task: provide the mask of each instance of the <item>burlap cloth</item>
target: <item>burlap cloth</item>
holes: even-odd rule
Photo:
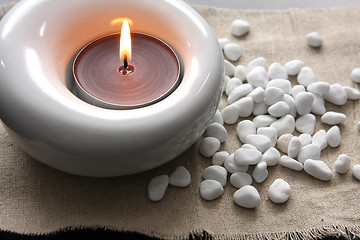
[[[248,238],[260,239],[267,238],[313,238],[334,235],[360,234],[360,182],[353,177],[350,171],[344,175],[335,173],[331,182],[323,182],[310,176],[303,171],[298,172],[279,166],[269,167],[269,177],[261,184],[253,184],[259,191],[262,200],[260,206],[255,209],[244,209],[233,203],[232,196],[236,189],[228,182],[222,197],[213,201],[203,201],[199,194],[202,170],[211,164],[211,160],[200,156],[197,150],[198,142],[182,155],[164,166],[138,175],[113,178],[88,178],[71,175],[50,168],[33,159],[17,147],[1,126],[0,131],[0,229],[30,234],[44,234],[70,228],[101,227],[123,231],[132,231],[162,238],[186,238],[190,235],[204,235],[219,239]],[[237,64],[246,64],[255,57],[264,56],[268,61],[268,66],[273,60],[283,64],[295,58],[301,59],[314,70],[318,81],[325,81],[358,87],[350,78],[351,70],[360,65],[360,7],[350,7],[323,9],[295,9],[275,11],[230,10],[195,6],[194,8],[209,22],[218,37],[228,37],[230,41],[239,43],[243,51],[241,58]],[[360,163],[359,155],[360,139],[356,124],[360,118],[359,101],[349,101],[346,105],[339,107],[329,104],[328,109],[342,112],[347,115],[347,121],[341,127],[343,139],[340,147],[333,149],[329,147],[322,152],[321,158],[334,170],[334,163],[338,155],[342,153],[348,154],[352,159],[352,165]],[[151,178],[160,174],[170,174],[178,165],[183,165],[191,171],[192,183],[186,189],[169,186],[163,200],[159,202],[150,202],[147,197],[147,184]],[[277,178],[283,178],[292,186],[291,198],[284,204],[274,204],[267,197],[268,186]],[[232,37],[230,31],[231,22],[236,18],[247,19],[252,26],[249,34],[240,38]],[[324,43],[320,49],[312,49],[305,43],[305,35],[312,31],[318,31],[323,35]],[[241,145],[235,134],[235,125],[227,127],[230,135],[221,148],[232,152]],[[318,123],[316,131],[322,128],[326,130],[330,127]],[[0,12],[5,13],[9,6],[2,6]]]

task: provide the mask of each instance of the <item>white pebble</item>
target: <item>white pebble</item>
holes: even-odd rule
[[[270,79],[288,79],[288,76],[287,71],[280,63],[276,62],[273,62],[269,67],[268,71]]]
[[[326,124],[331,125],[335,125],[343,123],[346,119],[346,115],[342,113],[332,111],[328,111],[321,117],[321,121]]]
[[[291,95],[287,94],[284,94],[284,98],[283,101],[287,103],[290,109],[289,111],[289,115],[290,115],[295,118],[297,114],[296,108],[296,104],[294,99]]]
[[[254,146],[250,144],[246,143],[247,144],[244,144],[240,147],[243,148],[252,149],[256,150],[258,149]]]
[[[238,37],[241,36],[245,35],[249,30],[250,28],[250,24],[245,20],[239,19],[237,19],[233,21],[231,25],[231,32],[233,35]]]
[[[282,89],[275,87],[266,87],[265,92],[265,102],[267,105],[271,105],[283,99],[284,97],[284,91]]]
[[[332,126],[327,132],[327,136],[326,136],[328,144],[331,147],[336,147],[340,145],[341,141],[341,135],[340,128],[337,126]]]
[[[227,99],[227,103],[230,104],[234,103],[237,100],[245,96],[250,93],[253,89],[253,87],[249,84],[242,84],[236,87],[236,88],[232,90]]]
[[[307,86],[307,91],[312,92],[312,93],[321,95],[326,93],[328,92],[330,88],[330,84],[327,82],[314,82]]]
[[[216,165],[212,165],[214,166],[210,166],[204,169],[202,173],[202,177],[205,179],[210,179],[218,181],[223,187],[226,185],[227,179],[227,171],[224,167]]]
[[[256,132],[256,124],[249,120],[243,120],[238,123],[236,131],[239,138],[242,143],[246,143],[246,137],[251,134],[255,134]]]
[[[246,185],[251,185],[252,183],[252,178],[248,173],[242,172],[234,172],[230,177],[230,182],[234,187],[239,188],[240,188]]]
[[[245,81],[247,79],[247,75],[249,71],[247,67],[242,65],[239,65],[235,67],[234,77],[240,79],[241,81]]]
[[[233,124],[237,121],[239,117],[239,113],[240,109],[235,105],[227,105],[221,112],[221,113],[224,123],[229,124]]]
[[[352,168],[352,172],[355,178],[359,180],[360,180],[360,165],[354,165]]]
[[[169,177],[166,175],[161,175],[151,179],[148,185],[148,198],[152,201],[160,201],[164,196],[169,183]]]
[[[290,61],[285,64],[285,68],[287,71],[288,75],[293,76],[293,75],[297,75],[302,67],[304,67],[304,62],[300,60],[296,59]]]
[[[224,64],[225,74],[226,75],[230,77],[234,76],[235,68],[235,66],[230,62],[226,60],[224,60]]]
[[[186,187],[190,185],[191,181],[191,176],[189,172],[185,167],[181,166],[180,166],[176,168],[174,172],[170,175],[169,180],[170,185],[180,187]]]
[[[305,161],[309,159],[319,159],[321,154],[321,149],[319,145],[315,144],[309,144],[303,147],[302,147],[298,155],[298,161],[304,164]]]
[[[209,137],[213,137],[217,138],[220,142],[224,142],[226,140],[228,133],[225,127],[219,123],[211,123],[207,128],[205,132],[205,136]]]
[[[348,155],[344,154],[340,154],[337,159],[335,163],[335,169],[338,173],[345,174],[349,169],[351,161],[351,159]]]
[[[222,186],[218,181],[209,179],[208,180],[204,180],[200,185],[200,196],[205,200],[209,200],[207,201],[213,200],[220,197],[223,194],[224,190]]]
[[[254,179],[257,183],[261,183],[262,182],[268,177],[268,173],[267,166],[266,162],[261,162],[257,164],[254,169],[252,175]]]
[[[226,75],[223,75],[223,81],[222,92],[223,94],[226,89],[226,86],[228,82],[230,79],[230,77]]]
[[[327,134],[325,130],[323,129],[320,130],[313,135],[312,139],[312,143],[315,144],[319,145],[320,149],[322,150],[326,148],[328,144],[327,141],[327,137],[326,139]]]
[[[254,69],[254,68],[259,66],[265,69],[266,69],[266,64],[267,62],[265,58],[263,57],[260,57],[256,58],[249,62],[251,63],[248,64],[248,68],[251,70]]]
[[[255,116],[267,114],[268,108],[269,107],[263,100],[262,102],[254,103],[254,106],[253,113]]]
[[[296,108],[297,112],[299,115],[303,115],[311,112],[314,100],[314,96],[312,93],[308,92],[301,92],[296,95],[295,100]]]
[[[304,170],[310,175],[323,181],[330,181],[332,177],[333,174],[331,170],[326,163],[320,160],[317,160],[309,159],[305,161],[304,166]]]
[[[256,188],[250,185],[245,185],[234,193],[233,198],[235,203],[242,207],[247,208],[255,208],[259,206],[260,204],[260,196]]]
[[[308,86],[316,81],[315,76],[315,75],[312,69],[308,67],[302,67],[297,77],[297,82],[305,87],[307,87]]]
[[[346,93],[348,100],[356,100],[360,99],[360,91],[357,89],[352,87],[346,86],[343,87]]]
[[[295,122],[294,118],[290,115],[285,115],[271,124],[270,127],[274,127],[277,131],[277,135],[280,136],[287,133],[293,133],[295,129]]]
[[[224,164],[225,160],[229,157],[229,153],[225,151],[219,151],[221,152],[217,152],[213,155],[212,160],[212,165],[218,165],[220,166]]]
[[[268,136],[257,134],[251,134],[246,137],[246,143],[255,146],[257,150],[258,150],[262,153],[264,152],[271,147],[272,143],[270,139],[270,138],[266,137]]]
[[[252,114],[254,107],[254,102],[252,98],[250,97],[244,97],[234,102],[233,105],[235,105],[239,108],[239,112],[238,113],[239,117],[248,117]]]
[[[263,135],[268,137],[271,141],[271,147],[275,147],[277,140],[277,132],[275,128],[271,127],[259,127],[257,130],[257,134]]]
[[[226,85],[225,91],[226,95],[228,95],[229,96],[232,91],[237,87],[243,84],[241,80],[237,78],[233,78],[229,79]]]
[[[265,88],[269,81],[269,76],[265,69],[262,67],[260,66],[258,66],[254,68],[247,74],[247,79],[248,83],[252,85],[254,87],[260,87],[258,86]]]
[[[204,137],[199,146],[199,150],[201,154],[205,157],[212,157],[213,154],[219,150],[220,146],[220,142],[217,138],[211,137]]]
[[[318,115],[323,115],[326,111],[325,105],[325,101],[323,97],[322,96],[317,94],[313,94],[314,98],[314,102],[313,103],[311,112]]]
[[[284,134],[279,137],[277,141],[277,145],[276,145],[278,149],[284,153],[287,153],[289,144],[291,140],[294,136],[292,134],[288,133],[286,134]]]
[[[299,137],[294,136],[290,141],[288,147],[287,153],[289,157],[293,158],[297,158],[298,155],[302,147],[302,144],[300,139],[299,138]]]
[[[303,170],[303,164],[296,160],[288,156],[284,155],[280,157],[280,165],[281,165],[288,168],[296,171],[300,171]]]
[[[240,165],[254,165],[258,164],[261,160],[262,158],[262,154],[260,151],[252,149],[244,148],[240,148],[236,150],[234,154],[234,160],[235,164]]]
[[[272,147],[263,153],[261,162],[262,161],[266,162],[267,166],[274,166],[278,164],[280,160],[280,154],[278,150],[276,148]]]
[[[289,113],[290,112],[290,108],[288,104],[283,101],[279,101],[269,106],[268,111],[269,114],[275,117],[281,117]]]
[[[312,136],[309,134],[308,134],[304,133],[306,134],[301,134],[300,133],[299,138],[302,144],[302,148],[303,147],[307,145],[312,143]]]
[[[308,34],[307,33],[306,40],[308,45],[312,47],[320,47],[322,44],[323,40],[321,35],[317,32],[312,32]]]
[[[299,94],[301,92],[306,92],[306,90],[304,86],[302,85],[296,85],[291,89],[290,94],[293,96],[294,100],[298,93]]]
[[[257,115],[257,116],[253,118],[253,123],[254,123],[256,128],[264,127],[268,127],[269,126],[277,120],[278,119],[270,115]]]
[[[234,157],[234,153],[233,153],[225,160],[224,165],[224,166],[229,173],[242,172],[247,172],[249,167],[249,165],[239,165],[235,163]]]
[[[287,78],[285,79],[273,79],[269,81],[267,87],[275,87],[279,88],[283,90],[285,94],[290,94],[292,88],[291,83]]]
[[[229,43],[225,45],[223,50],[224,52],[225,57],[232,61],[236,61],[240,58],[242,51],[241,53],[241,49],[239,45],[234,43]]]
[[[224,123],[220,110],[217,109],[212,119],[211,123],[218,123],[222,125],[224,124]]]
[[[254,89],[253,88],[252,92],[250,92],[247,96],[251,97],[255,103],[261,102],[264,101],[265,95],[265,91],[262,87],[258,87]]]
[[[281,179],[276,179],[270,186],[268,190],[268,195],[270,199],[271,200],[275,203],[283,203],[287,201],[290,197],[291,192],[291,188],[290,186],[285,180]]]
[[[316,122],[316,118],[313,114],[307,113],[309,114],[305,114],[298,118],[295,123],[296,130],[301,133],[307,133],[311,135],[314,133]]]
[[[325,100],[336,105],[344,105],[347,101],[347,95],[342,85],[340,84],[331,84],[330,87],[329,91],[325,94],[323,96]]]
[[[359,83],[360,83],[360,68],[354,68],[351,73],[351,78],[354,82]]]
[[[218,41],[221,49],[223,49],[225,45],[229,43],[229,39],[227,38],[219,38]]]

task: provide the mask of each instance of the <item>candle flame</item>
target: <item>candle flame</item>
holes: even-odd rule
[[[125,57],[127,61],[131,61],[131,37],[130,28],[127,19],[125,19],[122,25],[120,39],[120,61],[124,61]]]

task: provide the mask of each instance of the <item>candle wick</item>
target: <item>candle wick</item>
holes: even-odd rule
[[[124,57],[124,68],[127,69],[128,67],[127,54],[125,54]]]

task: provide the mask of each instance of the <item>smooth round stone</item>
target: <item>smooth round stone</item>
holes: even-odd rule
[[[326,93],[328,92],[330,88],[330,84],[327,82],[314,82],[307,86],[307,91],[312,92],[312,93],[321,95]]]
[[[293,96],[294,99],[296,97],[298,93],[302,92],[306,92],[306,90],[304,86],[302,85],[297,85],[293,86],[293,87],[290,92],[291,96]]]
[[[268,114],[268,108],[269,106],[263,101],[261,102],[259,102],[254,104],[253,115],[255,115],[255,116]]]
[[[295,129],[295,119],[290,115],[285,115],[271,124],[270,127],[274,127],[277,131],[277,135],[280,136],[287,133],[293,133]]]
[[[200,196],[205,200],[209,200],[207,201],[213,200],[220,197],[223,194],[224,190],[222,186],[219,182],[215,180],[207,179],[208,180],[204,180],[200,185]]]
[[[332,111],[328,111],[321,117],[321,121],[326,124],[331,125],[335,125],[343,123],[346,119],[346,115],[342,113]]]
[[[236,87],[236,88],[232,90],[227,99],[227,103],[230,104],[234,103],[237,100],[241,98],[246,96],[248,94],[253,90],[253,87],[249,84],[242,84]]]
[[[205,157],[212,157],[214,153],[218,151],[220,147],[220,142],[217,138],[211,137],[204,137],[199,146],[199,152]]]
[[[323,181],[330,181],[332,177],[333,174],[331,170],[326,163],[320,160],[317,160],[309,159],[305,161],[304,166],[304,170],[310,175]]]
[[[256,150],[258,149],[253,145],[246,143],[247,144],[244,144],[240,147],[242,148],[244,148]]]
[[[226,160],[229,156],[229,153],[225,151],[219,151],[221,152],[216,152],[212,157],[212,164],[215,165],[219,165],[219,166],[223,165]]]
[[[212,165],[214,166],[210,166],[204,169],[202,173],[202,177],[205,179],[210,179],[215,180],[221,183],[222,186],[225,186],[227,181],[227,171],[224,167],[216,165]]]
[[[212,119],[211,123],[218,123],[222,125],[224,124],[224,123],[220,110],[217,109]]]
[[[247,79],[247,75],[249,71],[249,69],[245,66],[243,65],[239,65],[235,67],[234,77],[240,79],[241,81],[245,81]]]
[[[227,38],[219,38],[218,41],[221,49],[223,49],[225,45],[229,43],[229,39]]]
[[[289,108],[290,108],[289,112],[289,116],[290,114],[294,119],[297,116],[296,105],[294,98],[290,95],[288,94],[284,94],[284,97],[283,101],[288,104]]]
[[[252,183],[252,178],[248,173],[242,172],[234,172],[230,177],[230,182],[234,187],[239,188],[240,188],[246,185],[251,185]]]
[[[281,117],[289,113],[290,112],[290,108],[288,104],[283,101],[279,101],[269,106],[268,111],[268,113],[272,116],[277,117]]]
[[[266,163],[261,161],[255,167],[252,174],[253,177],[256,182],[259,183],[263,182],[268,176],[267,164]]]
[[[280,63],[276,62],[273,62],[269,67],[268,71],[270,79],[288,79],[288,76],[287,71]]]
[[[277,141],[277,145],[276,145],[278,149],[284,153],[287,153],[289,144],[291,140],[294,136],[292,134],[288,133],[286,134],[284,134],[279,137]]]
[[[260,151],[262,153],[264,152],[271,147],[272,143],[270,139],[270,138],[266,137],[268,136],[257,134],[251,134],[246,137],[246,143],[250,144],[256,147],[256,149]]]
[[[262,156],[262,160],[260,160],[264,162],[268,165],[266,166],[274,166],[278,164],[280,160],[280,154],[278,150],[276,148],[272,147],[265,151]]]
[[[235,66],[230,62],[226,60],[224,60],[224,64],[225,74],[226,75],[230,77],[234,76],[235,68]]]
[[[211,123],[207,128],[205,132],[205,136],[209,137],[213,137],[217,138],[220,142],[224,142],[226,140],[228,133],[226,129],[222,124],[218,123]]]
[[[284,97],[284,91],[282,89],[275,87],[266,87],[265,92],[265,100],[264,100],[267,105],[271,105],[283,99]]]
[[[265,95],[265,91],[262,87],[258,87],[254,89],[253,88],[252,92],[247,95],[247,96],[252,98],[255,103],[261,102],[264,101]]]
[[[311,112],[318,115],[323,115],[326,111],[325,102],[324,98],[320,95],[316,94],[313,94],[314,98],[314,102],[313,103]]]
[[[246,139],[248,135],[252,134],[256,134],[256,127],[255,123],[249,120],[243,120],[238,123],[236,131],[239,138],[242,143],[246,143]]]
[[[239,114],[238,112],[239,117],[248,117],[252,114],[254,107],[254,102],[252,98],[250,97],[244,97],[238,100],[233,103],[232,104],[237,106],[239,109]]]
[[[325,130],[323,129],[320,130],[313,135],[312,139],[312,143],[315,144],[319,145],[320,149],[322,150],[326,148],[328,144],[327,141],[327,134]]]
[[[303,147],[307,145],[312,143],[312,136],[310,134],[304,133],[305,134],[301,134],[300,133],[299,138],[302,144],[302,148]]]
[[[340,84],[331,84],[330,87],[329,91],[325,94],[323,96],[325,100],[336,105],[344,105],[347,101],[347,95],[342,85]]]
[[[314,96],[312,93],[308,92],[301,92],[296,95],[295,100],[296,108],[297,112],[299,115],[303,115],[311,112],[314,100]]]
[[[232,125],[230,124],[232,124],[236,123],[239,117],[239,112],[240,110],[238,106],[234,105],[227,105],[221,112],[221,113],[224,123]]]
[[[234,43],[229,43],[225,45],[223,50],[224,52],[225,57],[232,61],[237,61],[240,57],[242,53],[241,49],[239,45]]]
[[[248,165],[239,165],[235,163],[234,156],[234,152],[233,154],[229,154],[231,155],[225,160],[224,165],[224,166],[229,173],[242,172],[247,172],[249,167]]]
[[[228,95],[229,96],[232,91],[237,87],[243,84],[243,83],[240,79],[236,78],[230,78],[232,79],[228,80],[225,90],[226,95]]]
[[[352,173],[356,179],[360,180],[360,165],[354,165],[352,169]]]
[[[265,69],[266,69],[266,64],[267,62],[265,58],[263,57],[258,57],[249,62],[248,67],[250,70],[254,69],[254,68],[259,66]]]
[[[253,123],[254,123],[256,128],[267,127],[268,127],[274,122],[278,119],[270,115],[266,115],[262,114],[261,115],[257,115],[257,116],[253,118]]]
[[[345,174],[349,169],[351,161],[351,159],[348,155],[344,154],[340,154],[337,159],[335,163],[335,169],[338,173]]]
[[[233,198],[235,203],[242,207],[247,208],[255,208],[259,206],[260,204],[260,196],[256,188],[250,185],[245,185],[234,193]]]
[[[249,31],[250,27],[250,24],[245,20],[239,19],[237,19],[233,21],[231,25],[231,32],[233,35],[238,37],[241,36],[245,35]]]
[[[306,40],[308,45],[312,47],[320,47],[322,44],[323,40],[321,35],[317,32],[312,32],[308,34],[307,33]]]
[[[224,75],[223,81],[222,92],[223,94],[226,89],[226,86],[228,82],[230,79],[230,77],[226,75]]]
[[[234,154],[234,160],[235,164],[240,165],[254,165],[258,164],[261,160],[262,158],[262,154],[260,151],[252,149],[244,148],[240,148],[236,150]]]
[[[281,156],[279,164],[283,166],[296,171],[300,171],[303,170],[303,164],[296,160],[288,156],[285,155]]]
[[[299,138],[299,137],[294,136],[290,141],[288,147],[287,153],[289,157],[293,158],[297,158],[298,155],[302,147],[302,144],[300,139]]]
[[[356,100],[360,99],[360,91],[358,89],[351,87],[347,86],[343,86],[344,91],[345,90],[348,100]]]
[[[276,146],[277,138],[277,132],[275,128],[271,127],[259,127],[257,130],[257,134],[267,136],[271,141],[271,147],[275,147]]]
[[[359,83],[360,83],[360,68],[354,68],[351,73],[351,78],[354,82]]]
[[[303,66],[304,68],[304,62],[300,60],[296,59],[290,61],[285,64],[285,68],[287,71],[288,75],[292,76],[297,75],[300,71]]]
[[[286,94],[290,94],[291,89],[292,89],[291,83],[286,77],[285,79],[279,78],[275,78],[271,80],[268,83],[267,87],[276,87],[281,89]],[[286,74],[286,69],[285,72]]]
[[[315,75],[312,69],[308,67],[302,67],[297,77],[297,82],[305,87],[307,87],[308,86],[316,81],[315,76]]]
[[[337,126],[332,126],[327,132],[327,136],[326,136],[328,144],[331,147],[338,147],[341,143],[341,135],[340,128]]]
[[[304,164],[305,161],[309,159],[319,159],[321,154],[321,150],[319,145],[315,144],[309,144],[303,147],[302,147],[298,155],[298,161]]]
[[[296,120],[295,125],[296,130],[301,133],[307,133],[311,135],[314,133],[316,122],[316,117],[312,114],[308,113],[303,115]]]
[[[267,85],[269,81],[269,76],[264,67],[258,66],[254,68],[247,74],[247,80],[249,84],[250,84],[255,88],[260,86],[261,87],[266,88]]]
[[[191,176],[188,170],[183,166],[180,166],[176,168],[174,172],[170,175],[169,180],[170,185],[178,187],[186,187],[190,185],[191,181]]]
[[[148,198],[152,201],[160,201],[164,196],[169,183],[169,178],[168,176],[164,174],[153,178],[150,181],[148,185]]]
[[[291,192],[291,188],[290,186],[285,180],[281,179],[276,179],[270,186],[268,190],[268,195],[270,199],[271,200],[275,203],[283,203],[287,201],[290,197]]]

